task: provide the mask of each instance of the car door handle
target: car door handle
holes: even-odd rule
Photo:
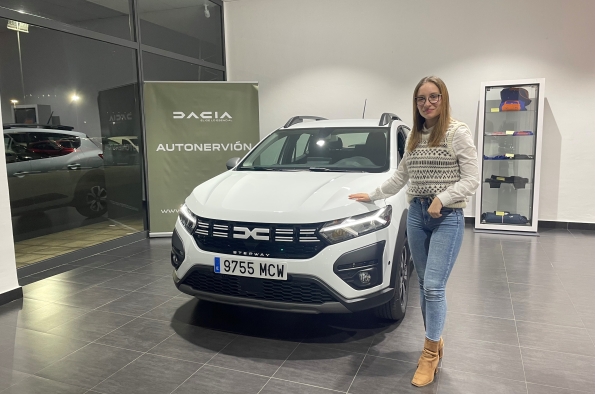
[[[16,172],[12,174],[14,176],[19,178],[23,178],[25,175],[29,173],[29,172],[24,171],[22,172]]]
[[[78,163],[75,163],[67,165],[67,168],[70,170],[77,170],[81,168],[81,165]]]

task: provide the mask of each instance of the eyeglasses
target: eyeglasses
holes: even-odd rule
[[[436,104],[440,99],[442,95],[440,94],[431,94],[427,99],[431,104]],[[424,105],[426,101],[426,99],[427,98],[423,96],[419,96],[414,98],[418,106]]]

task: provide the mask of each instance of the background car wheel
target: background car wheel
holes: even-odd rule
[[[395,262],[398,266],[394,268],[397,268],[394,293],[391,300],[385,304],[379,306],[374,310],[377,317],[384,319],[395,321],[402,320],[405,316],[408,300],[408,296],[411,261],[407,240],[405,240],[398,261]]]
[[[77,199],[76,197],[75,207],[80,214],[89,218],[98,217],[104,215],[107,211],[107,192],[104,183],[97,181],[88,183],[82,186],[77,193]]]

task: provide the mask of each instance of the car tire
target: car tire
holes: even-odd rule
[[[375,308],[375,313],[378,318],[394,321],[402,320],[405,316],[408,300],[409,281],[411,270],[411,256],[407,240],[406,238],[400,251],[397,263],[396,271],[395,286],[393,296],[390,301]]]
[[[98,217],[104,215],[107,211],[107,193],[104,182],[100,180],[91,181],[90,180],[83,183],[76,192],[75,205],[76,210],[82,215],[88,218]]]

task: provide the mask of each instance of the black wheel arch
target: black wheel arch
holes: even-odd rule
[[[402,214],[400,220],[399,225],[399,229],[393,253],[393,257],[391,263],[391,274],[390,287],[395,288],[396,285],[397,271],[399,264],[396,263],[400,257],[401,251],[407,239],[407,223],[408,209],[405,209]]]

